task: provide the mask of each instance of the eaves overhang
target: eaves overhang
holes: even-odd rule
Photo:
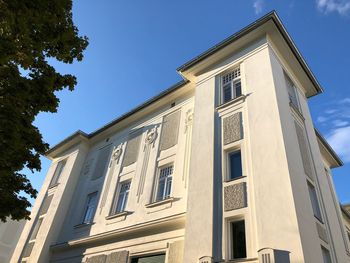
[[[54,153],[64,146],[73,142],[80,141],[84,141],[89,140],[99,134],[113,126],[128,118],[134,114],[146,108],[157,101],[172,93],[188,84],[190,82],[187,80],[181,80],[167,89],[138,106],[126,113],[120,116],[98,129],[89,134],[79,130],[74,133],[63,140],[49,149],[44,155],[50,158]]]
[[[336,153],[319,131],[315,128],[315,133],[321,145],[325,150],[329,158],[330,157],[331,159],[331,163],[330,161],[331,168],[334,168],[343,166],[343,163],[339,156]]]
[[[262,17],[241,30],[234,34],[230,36],[216,45],[177,68],[177,70],[181,75],[186,76],[186,72],[190,71],[194,67],[198,66],[198,64],[202,63],[210,57],[214,56],[216,54],[233,43],[238,41],[245,37],[250,33],[260,28],[264,25],[271,21],[272,21],[285,41],[300,65],[307,76],[313,85],[314,91],[308,98],[323,92],[323,90],[319,83],[310,69],[288,33],[280,19],[275,11],[271,11],[271,12]]]

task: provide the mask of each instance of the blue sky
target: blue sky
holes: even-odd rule
[[[44,113],[39,114],[35,122],[41,131],[45,140],[52,146],[79,129],[88,132],[94,131],[113,119],[126,112],[175,83],[181,79],[175,69],[184,63],[273,9],[277,11],[287,29],[318,80],[325,89],[324,93],[310,99],[309,103],[316,126],[329,141],[344,161],[344,166],[333,170],[336,188],[341,202],[350,202],[350,47],[350,0],[318,0],[300,1],[286,0],[282,1],[252,0],[223,0],[215,1],[203,0],[185,1],[181,0],[175,1],[154,0],[146,1],[106,1],[76,0],[73,7],[74,20],[81,33],[89,37],[90,44],[85,53],[85,61],[69,65],[53,62],[59,72],[75,74],[79,80],[74,92],[62,91],[57,94],[61,101],[58,112],[54,114]],[[42,157],[42,171],[28,175],[34,185],[39,191],[51,161]]]

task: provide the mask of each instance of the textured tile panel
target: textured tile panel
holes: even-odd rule
[[[51,196],[47,196],[45,197],[40,209],[39,214],[40,215],[46,214],[50,206],[53,196],[54,195],[49,195]]]
[[[317,231],[320,239],[321,239],[325,242],[327,243],[329,242],[326,230],[320,223],[316,222]]]
[[[224,189],[224,210],[227,211],[233,210],[245,207],[247,206],[246,189],[246,183],[242,182],[244,183],[240,183],[227,186]]]
[[[239,112],[230,116],[223,118],[223,141],[224,145],[234,142],[243,138],[242,119],[242,114],[243,113]]]
[[[125,250],[121,251],[114,252],[108,255],[105,263],[128,263],[128,256],[129,252]]]
[[[178,140],[179,125],[180,121],[181,111],[179,110],[164,117],[161,134],[160,141],[160,151],[165,150],[177,144]]]
[[[313,179],[312,169],[311,166],[311,161],[308,149],[307,141],[304,133],[302,127],[301,129],[300,125],[295,122],[295,126],[298,140],[299,147],[301,154],[304,170],[307,175],[311,178]]]
[[[123,160],[122,167],[125,167],[130,165],[136,162],[138,157],[140,145],[140,142],[142,133],[141,132],[137,132],[132,134],[131,134],[127,143]]]
[[[99,150],[98,156],[95,167],[94,172],[91,179],[94,180],[99,178],[105,175],[105,171],[110,158],[111,150],[111,146],[109,145]]]
[[[98,256],[94,256],[87,259],[86,263],[106,263],[106,261],[107,255],[96,255]]]

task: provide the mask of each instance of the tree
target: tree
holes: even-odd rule
[[[77,27],[73,24],[72,13],[72,0],[0,0],[0,220],[5,221],[7,217],[17,220],[30,218],[28,209],[31,205],[23,193],[35,198],[37,193],[26,176],[20,171],[27,168],[32,172],[41,170],[40,155],[45,153],[48,149],[48,144],[44,142],[40,131],[33,124],[36,115],[40,112],[56,112],[60,100],[55,96],[54,92],[67,88],[72,91],[76,83],[76,78],[71,74],[62,75],[54,70],[56,69],[48,63],[48,59],[52,58],[64,63],[70,63],[83,60],[83,52],[88,44],[87,37],[79,36]]]

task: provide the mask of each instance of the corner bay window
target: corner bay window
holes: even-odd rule
[[[117,198],[117,202],[115,206],[114,213],[120,213],[125,211],[126,206],[128,199],[128,198],[131,182],[129,181],[125,182],[122,182],[120,186],[120,190]]]
[[[231,259],[235,259],[246,258],[246,239],[245,226],[245,222],[246,221],[243,220],[239,221],[235,221],[230,223],[231,225],[231,250],[232,256],[231,254]]]
[[[82,223],[84,224],[88,224],[92,223],[92,222],[94,215],[96,207],[97,201],[97,192],[95,192],[88,195],[87,198],[84,215]]]
[[[241,150],[237,150],[239,151],[235,151],[228,154],[228,180],[232,180],[240,177],[243,176],[242,171]]]
[[[172,184],[173,165],[169,165],[160,169],[158,183],[156,198],[155,202],[156,201],[161,201],[165,199],[170,197]]]
[[[231,72],[222,76],[221,80],[222,94],[222,104],[227,102],[238,97],[242,95],[241,85],[240,72],[240,68],[237,68]]]

